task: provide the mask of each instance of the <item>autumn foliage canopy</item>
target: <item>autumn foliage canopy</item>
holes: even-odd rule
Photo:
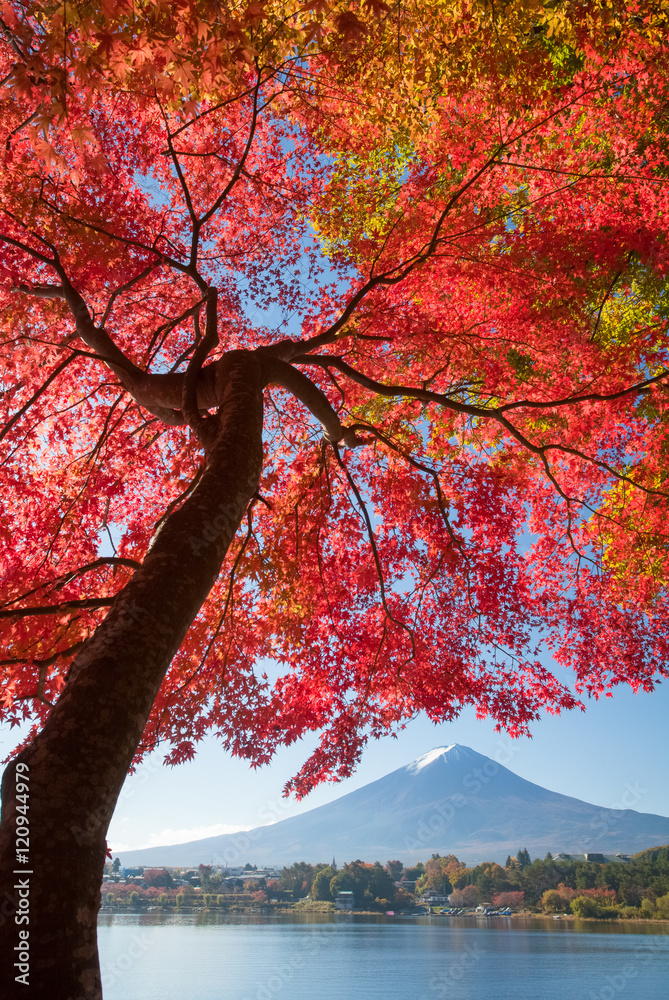
[[[0,5],[0,497],[1,718],[42,724],[66,685],[70,662],[140,564],[160,523],[189,496],[207,461],[220,367],[231,352],[253,352],[264,370],[263,475],[217,580],[165,675],[137,755],[164,746],[172,763],[187,759],[208,730],[255,765],[305,733],[321,733],[321,743],[294,781],[300,794],[322,779],[349,775],[367,738],[396,729],[419,711],[444,722],[470,704],[513,734],[525,733],[541,712],[568,709],[623,682],[650,691],[669,663],[667,504],[669,493],[669,68],[665,4],[523,0],[502,9],[474,0],[211,3],[207,0],[136,3]]]

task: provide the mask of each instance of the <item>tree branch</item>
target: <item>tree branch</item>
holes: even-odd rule
[[[365,504],[354,480],[342,459],[336,442],[331,442],[332,447],[338,464],[344,473],[350,487],[354,493],[363,518],[365,522],[379,582],[381,601],[387,618],[400,628],[407,632],[410,638],[413,658],[416,653],[415,638],[412,630],[407,624],[395,618],[388,607],[382,568],[374,536],[373,527]]]
[[[24,593],[6,602],[2,607],[7,608],[12,604],[26,599],[41,590],[48,588],[58,590],[80,576],[106,565],[126,567],[136,569],[140,567],[141,563],[132,559],[121,557],[101,557],[91,562],[43,583]]]
[[[200,414],[197,397],[197,381],[203,364],[211,350],[218,344],[217,289],[213,285],[207,290],[206,305],[205,336],[199,339],[199,322],[198,313],[193,314],[196,333],[196,346],[183,378],[182,399],[182,411],[189,425],[197,435],[204,447],[208,450],[216,435],[215,422]]]
[[[45,391],[48,387],[58,376],[77,356],[73,354],[68,357],[50,374],[42,385],[18,411],[11,417],[0,431],[0,441],[4,438],[12,428]]]
[[[120,350],[104,327],[96,325],[82,296],[71,283],[57,256],[50,260],[37,252],[33,253],[55,269],[61,280],[61,286],[36,286],[36,290],[26,285],[17,286],[16,291],[31,295],[35,294],[39,297],[62,298],[68,305],[75,321],[76,336],[80,337],[95,353],[97,358],[104,361],[119,379],[123,387],[135,400],[141,406],[166,423],[179,426],[185,422],[178,410],[157,405],[147,390],[150,376],[137,366]],[[31,249],[13,240],[6,240],[32,254]]]
[[[58,651],[48,657],[43,659],[25,658],[13,658],[4,660],[0,660],[0,666],[5,666],[15,664],[32,664],[40,668],[40,672],[49,666],[53,665],[58,659],[77,652],[83,647],[85,640],[82,640],[66,648]]]
[[[58,614],[64,611],[82,609],[92,609],[108,607],[113,603],[115,597],[106,597],[104,598],[91,598],[65,601],[56,605],[0,610],[0,619],[6,619],[16,617],[22,618],[26,617]]]
[[[536,409],[551,409],[590,401],[605,402],[642,392],[651,385],[669,377],[669,370],[665,369],[657,375],[627,388],[611,393],[587,393],[580,395],[545,401],[521,400],[495,407],[485,407],[462,403],[446,395],[422,388],[399,385],[388,385],[381,383],[358,371],[337,356],[308,354],[296,356],[293,360],[295,364],[309,365],[313,364],[325,368],[332,367],[351,378],[351,380],[377,394],[393,398],[402,397],[413,398],[420,401],[437,403],[458,412],[475,416],[496,418],[508,410],[523,408]]]
[[[114,306],[115,301],[118,296],[131,288],[145,277],[146,277],[158,266],[157,262],[150,264],[139,273],[125,283],[114,290],[110,296],[101,321],[101,327],[104,327]]]
[[[362,443],[351,429],[343,427],[337,414],[325,396],[315,384],[301,372],[286,362],[267,353],[266,349],[260,349],[265,385],[278,385],[290,392],[305,405],[322,425],[324,438],[332,444],[341,441],[348,447],[355,447]]]
[[[238,180],[250,153],[257,126],[259,110],[258,105],[258,99],[261,80],[261,74],[258,70],[256,83],[253,90],[253,108],[247,141],[241,157],[230,180],[223,191],[210,207],[199,220],[200,225],[205,224],[221,206]]]

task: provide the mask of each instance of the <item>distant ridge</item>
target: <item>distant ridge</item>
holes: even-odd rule
[[[643,860],[649,862],[660,860],[669,861],[669,845],[662,845],[646,849],[632,855],[632,860]]]
[[[403,767],[340,798],[295,817],[238,834],[216,836],[186,843],[118,853],[123,865],[176,865],[218,864],[231,867],[252,863],[258,865],[283,865],[302,860],[313,863],[329,860],[334,854],[341,861],[359,858],[366,861],[398,859],[408,863],[429,858],[432,853],[453,853],[470,864],[486,860],[504,862],[506,856],[525,846],[533,856],[543,856],[547,852],[629,854],[669,841],[669,818],[625,809],[606,809],[551,791],[519,777],[499,763],[462,745],[435,748]]]

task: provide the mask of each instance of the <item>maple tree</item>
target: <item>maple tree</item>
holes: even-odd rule
[[[18,821],[30,820],[30,983],[36,997],[100,997],[95,928],[107,827],[129,766],[163,744],[171,764],[188,759],[207,730],[256,766],[307,732],[321,733],[319,745],[290,786],[299,793],[352,772],[366,740],[393,730],[422,710],[435,722],[453,719],[466,704],[518,735],[542,712],[572,708],[622,682],[651,690],[667,663],[667,238],[669,159],[666,4],[518,2],[497,15],[483,3],[252,3],[241,7],[185,0],[177,4],[4,5],[0,8],[3,172],[0,190],[2,572],[3,720],[36,724],[4,775],[1,831],[4,969],[14,966]],[[575,677],[576,691],[538,656],[541,643]],[[282,670],[273,684],[263,670],[269,658]]]

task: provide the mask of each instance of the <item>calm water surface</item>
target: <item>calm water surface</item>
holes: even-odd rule
[[[105,1000],[368,1000],[379,996],[385,1000],[489,1000],[665,1000],[669,1000],[669,930],[666,925],[581,923],[535,920],[436,918],[368,918],[343,915],[336,917],[232,917],[151,913],[140,915],[101,915],[99,934]]]

